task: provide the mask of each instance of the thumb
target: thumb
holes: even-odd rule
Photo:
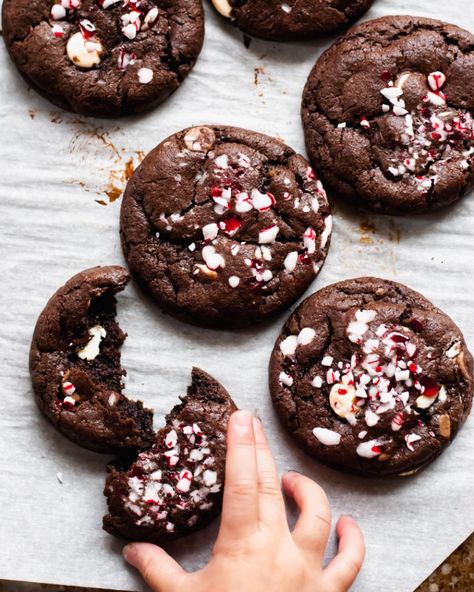
[[[156,592],[171,592],[180,589],[180,584],[186,575],[186,573],[176,561],[165,551],[161,548],[155,545],[147,543],[132,543],[125,546],[123,550],[123,557],[127,562],[138,570],[148,585]]]

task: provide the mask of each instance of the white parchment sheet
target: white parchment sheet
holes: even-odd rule
[[[119,553],[123,544],[100,530],[105,503],[102,493],[107,457],[82,450],[57,433],[39,413],[34,403],[27,367],[29,345],[35,321],[50,295],[74,273],[97,264],[123,263],[118,234],[119,200],[108,203],[121,186],[127,161],[149,151],[168,134],[194,123],[231,123],[280,137],[297,150],[305,153],[299,111],[302,88],[313,62],[335,37],[316,43],[275,44],[254,40],[246,50],[241,35],[206,7],[206,41],[197,65],[180,90],[160,108],[143,116],[114,121],[95,120],[62,113],[29,89],[9,61],[4,46],[0,44],[1,89],[0,106],[0,165],[0,578],[132,590],[144,588],[131,569],[126,568]],[[197,329],[165,316],[131,284],[119,298],[118,321],[129,336],[123,349],[123,365],[128,371],[126,391],[155,409],[157,425],[185,390],[192,365],[198,365],[220,379],[242,408],[257,409],[265,424],[280,470],[297,469],[318,480],[328,492],[335,517],[350,512],[360,521],[367,540],[367,560],[353,591],[363,592],[410,592],[473,530],[474,519],[474,421],[469,420],[450,449],[429,468],[414,478],[393,481],[369,480],[346,475],[321,466],[300,452],[281,429],[271,406],[267,383],[267,363],[274,341],[287,314],[265,326],[237,333]],[[410,219],[361,214],[339,203],[335,205],[335,225],[332,246],[323,272],[310,288],[310,293],[332,282],[368,273],[400,281],[420,291],[454,318],[474,350],[473,304],[474,300],[474,199],[473,195],[442,212]],[[400,13],[438,17],[474,30],[474,3],[470,0],[378,0],[365,18]],[[208,555],[218,524],[172,546],[172,553],[190,569],[201,565]]]

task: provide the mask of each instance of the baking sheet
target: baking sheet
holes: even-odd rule
[[[125,567],[120,556],[121,543],[100,530],[105,504],[102,493],[107,457],[84,451],[62,437],[40,416],[33,401],[27,366],[29,343],[36,318],[51,294],[74,273],[97,264],[123,263],[118,234],[119,197],[126,177],[142,156],[168,134],[189,125],[209,122],[237,125],[279,136],[300,152],[305,150],[298,111],[302,89],[311,65],[331,40],[287,45],[253,41],[247,50],[240,35],[206,7],[206,42],[199,61],[184,85],[170,100],[150,114],[112,122],[84,118],[59,111],[28,88],[8,60],[3,43],[0,49],[1,84],[0,115],[1,143],[0,254],[0,578],[132,590],[144,588],[132,570]],[[132,285],[119,298],[119,322],[129,336],[123,349],[123,365],[128,371],[126,392],[155,408],[157,425],[187,387],[192,364],[209,371],[227,387],[242,408],[257,409],[266,426],[281,471],[297,469],[320,481],[328,493],[335,517],[350,512],[360,521],[367,541],[367,560],[353,591],[411,592],[473,529],[474,456],[472,452],[474,425],[472,417],[448,451],[428,469],[412,479],[383,482],[344,475],[309,460],[292,443],[277,423],[267,390],[267,363],[272,347],[286,314],[267,326],[235,333],[196,329],[165,316]],[[332,282],[368,273],[400,281],[420,291],[453,317],[474,349],[474,327],[472,321],[474,201],[471,197],[444,211],[410,220],[359,213],[339,203],[335,207],[335,230],[327,264],[309,292]],[[365,19],[396,12],[438,17],[474,30],[474,7],[471,0],[429,1],[378,0]],[[172,546],[172,552],[189,570],[204,564],[217,530],[216,525]]]

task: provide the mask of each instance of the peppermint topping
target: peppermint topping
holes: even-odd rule
[[[177,158],[183,158],[196,152],[205,153],[195,158],[202,158],[201,169],[194,176],[196,201],[191,207],[172,214],[163,212],[158,214],[155,232],[160,240],[166,240],[165,233],[173,231],[173,224],[181,224],[176,231],[180,236],[183,231],[192,236],[187,247],[193,254],[193,275],[204,282],[219,280],[238,290],[254,290],[263,294],[278,290],[281,283],[288,281],[287,274],[295,272],[299,266],[312,265],[315,274],[319,272],[332,228],[332,218],[325,213],[321,216],[320,209],[327,207],[327,199],[322,185],[311,167],[304,167],[299,171],[288,170],[283,174],[273,173],[274,164],[262,167],[262,154],[246,152],[251,148],[235,144],[227,151],[224,137],[217,143],[217,132],[205,125],[186,129],[176,140],[182,144]],[[287,221],[286,216],[292,208],[302,210],[294,224],[298,229],[301,220],[311,220],[314,224],[303,232],[292,227],[292,220]],[[174,177],[177,184],[186,179],[181,172]],[[204,254],[208,246],[216,250],[212,253]],[[200,223],[195,222],[195,212],[199,212]],[[306,269],[301,269],[303,278],[308,275]],[[261,177],[261,181],[255,184],[255,177]],[[227,260],[231,257],[236,257],[230,264]],[[188,166],[185,162],[177,165]],[[202,252],[202,261],[198,258]],[[290,199],[293,203],[285,204]]]
[[[296,267],[298,260],[298,252],[296,251],[292,251],[285,257],[284,264],[286,271],[290,273],[293,272]]]
[[[284,372],[281,372],[279,376],[280,383],[286,386],[291,387],[293,384],[293,377]]]
[[[437,71],[429,74],[426,79],[427,93],[416,108],[408,113],[403,96],[403,86],[410,76],[409,72],[401,75],[394,84],[390,75],[381,78],[389,85],[379,92],[391,105],[382,104],[382,111],[404,118],[404,129],[399,135],[399,140],[391,158],[387,169],[391,176],[396,179],[412,176],[416,189],[426,196],[432,192],[438,180],[438,174],[442,166],[456,160],[463,171],[471,166],[474,150],[472,144],[474,137],[474,120],[470,111],[452,108],[447,105],[447,98],[441,89],[447,80],[444,73]]]
[[[316,335],[316,331],[310,327],[301,329],[298,335],[291,335],[285,338],[280,344],[280,349],[284,356],[290,356],[295,354],[296,350],[299,345],[308,345],[313,340]]]
[[[317,427],[313,429],[314,436],[323,444],[328,446],[337,445],[341,442],[341,435],[335,431],[325,428]]]
[[[383,442],[377,439],[375,439],[359,444],[355,452],[361,457],[369,459],[374,458],[378,456],[382,453],[382,448]]]
[[[264,229],[259,232],[258,241],[261,244],[266,244],[275,242],[277,236],[279,232],[279,228],[276,224],[274,226]]]
[[[417,361],[419,345],[417,334],[423,330],[423,324],[412,318],[403,326],[375,322],[378,314],[375,310],[359,309],[353,312],[347,323],[346,332],[347,338],[356,348],[349,361],[343,363],[327,353],[320,360],[321,371],[312,378],[311,385],[321,393],[316,396],[328,396],[329,406],[335,415],[345,420],[356,429],[359,438],[364,439],[368,432],[367,428],[373,428],[384,422],[394,434],[400,431],[404,425],[424,427],[422,412],[436,403],[443,404],[449,395],[447,389],[426,373]],[[373,458],[382,454],[382,445],[390,442],[390,436],[361,443],[357,449],[357,454],[366,458]],[[284,356],[293,356],[305,332],[299,336],[291,335],[279,344]],[[409,451],[414,451],[413,443],[423,438],[425,431],[417,430],[406,435],[405,440]],[[284,373],[291,376],[291,363]],[[459,355],[457,346],[450,355]],[[284,383],[282,375],[279,380]],[[457,342],[448,351],[455,347]]]
[[[209,509],[214,505],[214,495],[221,491],[222,485],[219,480],[208,438],[202,431],[198,424],[184,425],[175,420],[172,427],[166,434],[162,442],[155,443],[152,448],[139,454],[136,461],[127,473],[127,481],[128,491],[125,497],[125,506],[133,516],[137,525],[149,524],[173,533],[175,527],[173,518],[175,508],[189,513],[191,522],[197,520],[198,512]]]

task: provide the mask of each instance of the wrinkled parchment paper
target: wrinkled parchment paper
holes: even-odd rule
[[[63,113],[31,91],[10,64],[3,43],[0,48],[1,85],[0,114],[1,143],[0,252],[0,578],[141,591],[139,578],[121,562],[121,543],[100,530],[105,503],[102,493],[107,457],[82,450],[58,434],[39,413],[34,404],[27,367],[29,344],[35,321],[50,295],[74,273],[97,264],[123,263],[118,234],[119,197],[125,177],[142,156],[167,135],[190,124],[211,123],[233,124],[279,136],[300,152],[304,150],[299,108],[302,89],[312,64],[334,37],[318,42],[284,45],[253,40],[246,50],[241,35],[206,7],[206,43],[194,71],[176,94],[161,107],[146,115],[115,121],[94,120]],[[367,539],[367,560],[354,590],[360,592],[411,592],[473,529],[474,456],[473,451],[474,422],[470,419],[452,446],[431,467],[412,479],[385,481],[348,476],[317,464],[300,452],[282,430],[272,409],[267,386],[267,360],[286,314],[268,325],[237,333],[196,329],[165,316],[132,285],[119,297],[118,320],[129,336],[123,349],[123,365],[128,371],[127,392],[155,408],[157,426],[185,389],[193,363],[210,372],[227,387],[241,407],[258,410],[268,430],[280,470],[297,469],[318,480],[327,490],[335,517],[350,512],[360,521]],[[370,273],[399,281],[419,290],[454,318],[474,349],[474,327],[472,321],[474,262],[474,199],[473,195],[443,212],[408,219],[362,214],[337,202],[333,242],[325,268],[309,291],[335,281]],[[471,0],[377,0],[365,19],[395,12],[438,17],[474,30],[474,6]],[[209,554],[217,524],[171,547],[172,553],[190,569],[200,566]]]

